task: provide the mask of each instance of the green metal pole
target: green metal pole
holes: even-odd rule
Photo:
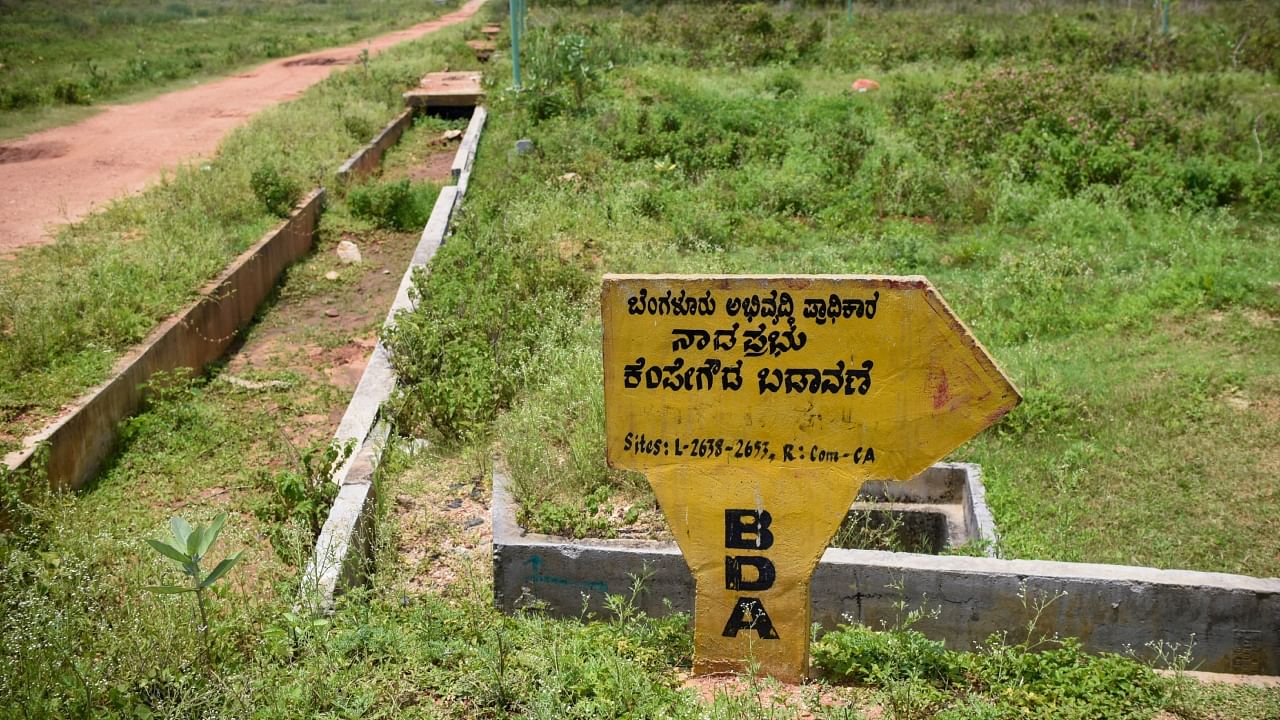
[[[846,16],[847,22],[851,24],[853,20],[853,0],[846,0]]]
[[[510,0],[509,4],[510,10],[510,30],[512,49],[512,56],[514,88],[517,92],[521,90],[520,53],[520,39],[522,23],[518,17],[522,6],[522,0]]]
[[[1169,19],[1172,0],[1163,0],[1162,5],[1162,34],[1167,35],[1169,34]]]

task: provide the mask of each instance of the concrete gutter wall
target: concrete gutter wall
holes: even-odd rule
[[[415,112],[414,107],[403,111],[385,127],[367,144],[362,147],[340,166],[336,173],[338,180],[344,182],[358,179],[371,173],[380,166],[386,151],[396,144],[405,131],[412,123]]]
[[[381,458],[389,428],[385,422],[378,422],[381,407],[395,389],[396,380],[385,345],[379,340],[335,434],[335,443],[355,445],[356,451],[335,470],[334,480],[341,488],[323,527],[314,552],[303,574],[301,593],[302,602],[315,610],[325,611],[332,608],[336,595],[366,580],[373,546],[373,521],[377,498],[374,474]],[[393,327],[397,313],[413,310],[414,303],[411,291],[415,274],[428,271],[430,262],[449,234],[452,218],[461,202],[485,119],[485,108],[477,107],[467,132],[474,138],[470,143],[464,138],[453,166],[462,169],[459,185],[442,188],[383,324],[384,328]]]
[[[114,447],[119,423],[136,412],[144,397],[144,384],[156,373],[184,368],[196,371],[223,355],[239,331],[250,323],[260,303],[272,292],[283,269],[311,250],[326,192],[320,187],[304,198],[284,222],[235,259],[217,278],[202,289],[200,298],[155,329],[142,344],[117,361],[110,378],[74,402],[73,409],[24,442],[24,448],[7,456],[4,461],[11,472],[34,468],[39,445],[47,445],[47,477],[52,488],[78,489],[91,479]]]
[[[358,449],[334,472],[334,481],[341,485],[375,424],[382,406],[394,389],[396,380],[385,344],[379,339],[336,430],[334,441],[340,445],[351,444]],[[391,327],[398,312],[412,309],[410,290],[415,270],[426,267],[444,241],[457,201],[455,187],[449,186],[441,189],[430,217],[402,279],[395,297],[384,321],[383,327]]]
[[[379,423],[367,440],[352,457],[341,478],[339,492],[332,505],[313,554],[304,573],[302,600],[315,603],[311,610],[327,610],[332,604],[332,600],[339,587],[349,587],[368,575],[366,560],[372,556],[373,538],[372,520],[376,506],[376,496],[373,485],[375,473],[380,462],[389,431],[387,423]]]
[[[451,168],[452,179],[457,183],[461,192],[465,192],[466,182],[462,175],[469,176],[482,131],[487,118],[487,110],[482,106],[478,106],[475,110],[463,137]]]
[[[1235,575],[1107,565],[827,549],[812,580],[813,620],[829,630],[842,622],[859,622],[875,628],[904,616],[897,603],[930,611],[914,628],[957,649],[967,649],[997,633],[1007,633],[1012,643],[1027,639],[1027,624],[1034,624],[1032,639],[1047,636],[1077,637],[1090,652],[1136,653],[1139,657],[1156,660],[1149,643],[1191,645],[1192,669],[1247,674],[1280,675],[1280,579],[1262,579]],[[603,594],[628,594],[634,574],[646,577],[637,605],[651,615],[692,611],[693,579],[675,543],[627,540],[576,541],[526,532],[516,524],[514,502],[505,476],[495,471],[492,487],[495,606],[507,612],[535,604],[556,616],[578,617],[584,607],[604,613]]]

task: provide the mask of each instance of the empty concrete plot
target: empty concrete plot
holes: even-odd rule
[[[1076,637],[1089,652],[1131,652],[1154,661],[1153,643],[1188,645],[1193,670],[1268,675],[1280,674],[1280,579],[1262,579],[1235,575],[1106,565],[930,555],[828,548],[812,578],[812,619],[829,629],[843,622],[861,622],[874,628],[902,617],[901,603],[930,611],[914,628],[957,649],[968,649],[994,634],[1007,633],[1010,641],[1022,641],[1028,625],[1034,623],[1034,637]],[[506,476],[495,471],[493,485],[494,594],[496,607],[508,612],[536,605],[557,616],[578,617],[585,603],[594,611],[604,612],[603,595],[629,593],[634,577],[646,577],[637,605],[650,614],[692,611],[693,579],[675,543],[628,540],[576,540],[529,533],[518,526]]]
[[[144,386],[155,373],[185,368],[194,372],[222,356],[239,332],[251,322],[260,303],[271,293],[284,269],[311,250],[325,196],[323,188],[314,191],[298,204],[288,219],[235,259],[217,278],[207,285],[196,302],[161,324],[144,342],[117,362],[110,378],[77,400],[71,409],[40,432],[26,439],[23,449],[4,458],[10,472],[39,468],[40,448],[48,448],[43,471],[52,487],[78,489],[93,477],[114,446],[119,423],[136,412],[144,397]]]
[[[484,96],[484,91],[481,85],[482,73],[473,71],[445,72],[429,73],[422,78],[420,86],[403,94],[406,105],[412,108],[424,108],[428,110],[444,108],[466,108],[476,106]]]
[[[928,552],[936,554],[946,549],[974,543],[986,554],[993,557],[997,536],[994,521],[985,501],[985,492],[979,466],[967,463],[938,463],[906,482],[869,481],[864,484],[843,525],[837,533],[835,545],[845,547],[839,540],[845,537],[857,537],[875,533],[896,536],[895,549],[928,547]]]

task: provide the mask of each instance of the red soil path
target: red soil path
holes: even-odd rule
[[[123,194],[138,191],[167,168],[194,157],[212,155],[223,136],[262,109],[298,96],[308,87],[328,76],[336,67],[356,62],[362,49],[373,55],[397,43],[411,40],[469,19],[486,0],[469,0],[459,10],[408,28],[347,46],[276,60],[240,74],[131,105],[106,106],[102,112],[78,124],[39,132],[0,146],[0,257],[23,247],[51,242],[57,225],[80,220],[97,206]]]

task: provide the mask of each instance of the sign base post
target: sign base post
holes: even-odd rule
[[[807,672],[810,619],[810,578],[829,541],[845,517],[861,486],[843,474],[808,468],[761,468],[726,466],[710,472],[698,467],[652,468],[646,473],[696,582],[694,674],[748,670],[749,666],[785,682],[802,682]]]

